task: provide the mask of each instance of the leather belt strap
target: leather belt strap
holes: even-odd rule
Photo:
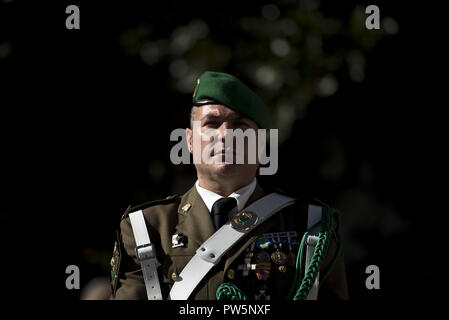
[[[275,213],[284,208],[294,203],[295,199],[287,196],[276,193],[272,193],[254,202],[238,213],[228,222],[218,230],[198,248],[195,255],[184,268],[181,273],[178,281],[175,282],[170,292],[170,300],[186,300],[197,286],[210,270],[214,266],[218,263],[223,255],[244,236],[251,230],[265,221]],[[235,227],[236,217],[242,216],[244,212],[250,212],[248,216],[243,215],[244,219],[236,222],[246,222],[251,219],[257,217],[249,228],[239,229]]]
[[[131,224],[136,244],[136,258],[140,261],[148,298],[148,300],[162,300],[162,296],[155,262],[156,256],[155,246],[151,243],[142,209],[129,214]]]

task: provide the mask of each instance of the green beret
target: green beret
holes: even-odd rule
[[[217,72],[211,72],[209,71],[202,74],[197,80],[197,84],[193,96],[193,105],[198,106],[209,104],[221,104],[240,112],[248,117],[258,124],[260,128],[267,129],[270,127],[268,110],[259,96],[258,96],[249,88],[245,84],[235,77],[229,74]]]

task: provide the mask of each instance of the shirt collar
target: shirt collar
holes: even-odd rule
[[[257,181],[255,177],[252,182],[246,186],[239,189],[230,194],[229,197],[236,198],[238,211],[241,211],[245,206],[247,201],[254,191],[256,187]],[[197,190],[204,202],[209,211],[210,212],[214,203],[219,199],[224,197],[220,195],[204,188],[200,186],[198,180],[197,180],[195,185]]]

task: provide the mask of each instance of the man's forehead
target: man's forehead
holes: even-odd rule
[[[218,117],[239,117],[243,116],[241,113],[225,106],[223,105],[215,104],[213,105],[206,105],[199,107],[199,114],[200,118],[207,117],[207,116]]]

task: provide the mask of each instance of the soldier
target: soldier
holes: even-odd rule
[[[195,299],[200,300],[231,299],[267,300],[272,299],[347,299],[348,295],[336,211],[318,202],[300,198],[292,198],[284,194],[263,189],[257,182],[256,174],[260,164],[248,162],[246,145],[243,165],[227,161],[203,162],[195,163],[197,178],[195,185],[182,196],[176,195],[130,208],[123,214],[111,264],[113,299]],[[199,153],[207,154],[213,159],[225,160],[225,155],[230,153],[235,161],[236,152],[225,148],[227,129],[257,130],[269,128],[269,115],[261,99],[238,79],[228,74],[215,72],[206,72],[199,78],[194,92],[191,119],[193,125],[185,130],[189,149],[195,159]],[[212,131],[220,138],[213,151],[203,137]],[[199,148],[194,146],[194,134],[202,136]],[[193,126],[194,121],[199,121],[199,126]]]

